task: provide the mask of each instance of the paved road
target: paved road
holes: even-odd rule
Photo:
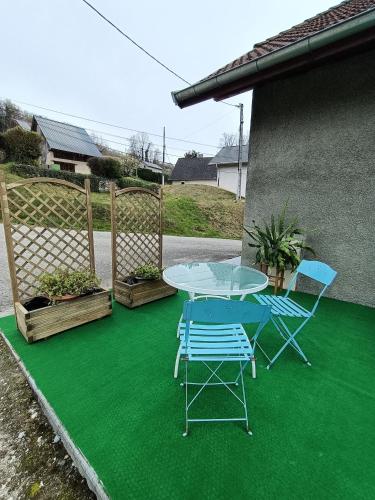
[[[241,241],[237,240],[230,240],[206,238],[176,237],[178,236],[164,236],[163,241],[163,265],[166,266],[184,262],[199,261],[220,261],[236,257],[241,254]],[[95,257],[98,275],[102,278],[103,286],[107,287],[111,286],[111,262],[110,233],[106,232],[94,232],[95,246]],[[11,291],[4,237],[3,226],[4,225],[0,224],[0,313],[7,311],[11,308]]]

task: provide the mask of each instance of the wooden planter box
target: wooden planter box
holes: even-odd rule
[[[97,319],[110,315],[112,311],[111,293],[104,289],[91,295],[84,296],[68,301],[45,307],[31,311],[29,311],[19,302],[15,302],[15,309],[18,328],[26,339],[30,343],[50,336]]]
[[[260,270],[265,274],[266,274],[269,279],[269,283],[270,285],[274,285],[274,294],[277,294],[278,291],[283,289],[284,283],[284,271],[277,268],[273,268],[269,266],[266,264],[261,263],[260,266]]]
[[[147,281],[141,282],[131,285],[115,279],[114,286],[114,297],[116,301],[130,308],[133,308],[149,302],[163,298],[175,294],[177,290],[164,282],[161,278],[157,280]]]
[[[260,264],[260,270],[268,276],[270,285],[274,285],[274,292],[275,294],[282,290],[288,288],[291,280],[295,273],[287,269],[284,271],[278,271],[275,267],[270,267],[264,264]],[[294,291],[296,290],[296,284],[295,282],[291,289]]]

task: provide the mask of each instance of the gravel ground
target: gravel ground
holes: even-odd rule
[[[54,433],[33,395],[29,386],[4,341],[0,335],[0,499],[9,500],[27,499],[32,498],[48,500],[79,500],[94,499],[95,495],[88,489],[86,482],[79,474],[59,439]]]

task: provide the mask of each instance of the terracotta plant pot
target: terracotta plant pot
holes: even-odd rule
[[[53,296],[49,298],[53,301],[67,301],[75,299],[79,297],[79,295],[72,295],[66,294],[68,295],[58,296]]]

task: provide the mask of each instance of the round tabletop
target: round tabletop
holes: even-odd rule
[[[204,295],[241,296],[258,292],[267,287],[268,283],[268,277],[263,273],[257,270],[244,266],[235,265],[227,263],[204,263],[194,262],[192,263],[175,265],[165,269],[163,273],[163,280],[168,284],[176,288],[191,293],[195,293]]]

